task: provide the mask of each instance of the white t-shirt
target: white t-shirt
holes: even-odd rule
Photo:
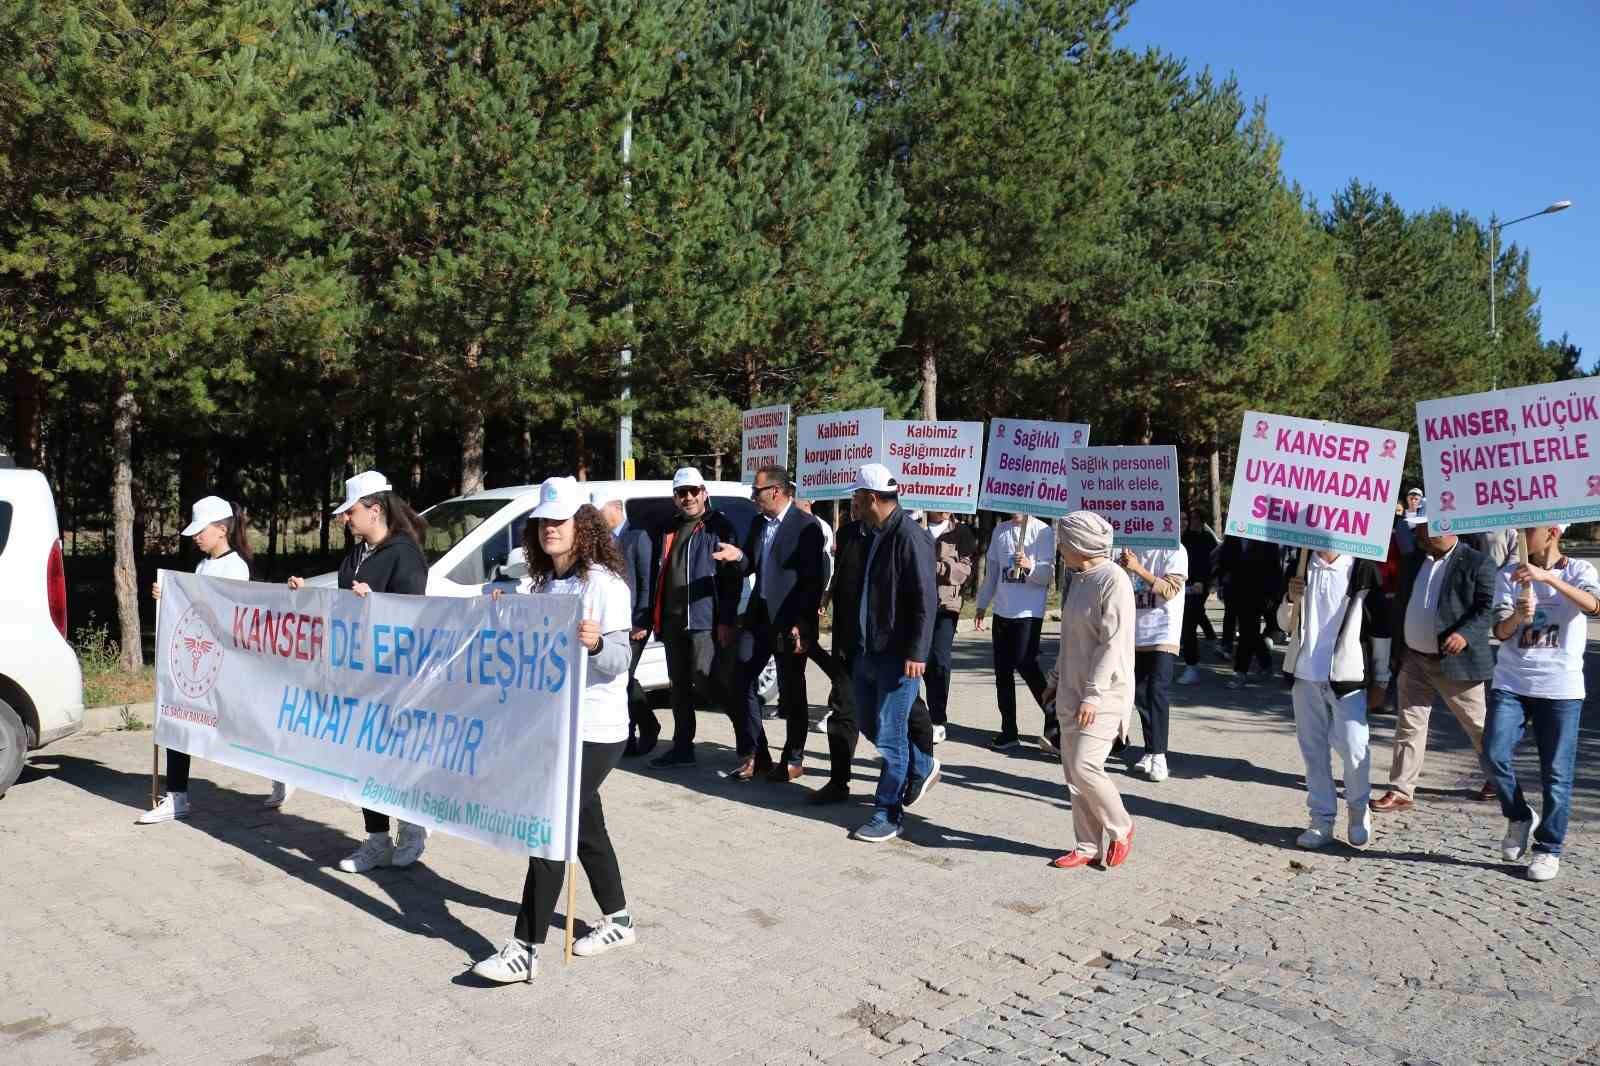
[[[1160,601],[1152,587],[1140,577],[1130,573],[1134,591],[1136,609],[1135,632],[1136,647],[1145,648],[1163,645],[1177,645],[1181,643],[1185,595],[1181,592],[1170,600]],[[1188,558],[1186,549],[1181,546],[1175,549],[1149,549],[1135,553],[1141,565],[1157,578],[1172,574],[1188,575]]]
[[[1534,582],[1535,616],[1532,625],[1520,625],[1508,640],[1500,645],[1492,685],[1521,696],[1550,699],[1584,699],[1583,659],[1587,638],[1587,619],[1571,601],[1548,585]],[[1556,573],[1566,583],[1600,597],[1600,576],[1591,562],[1566,557]],[[1496,583],[1496,617],[1503,619],[1513,612],[1526,590],[1510,581],[1517,565],[1514,561],[1498,572]]]
[[[977,608],[989,610],[997,617],[1012,619],[1044,618],[1048,590],[1054,578],[1056,548],[1053,526],[1029,516],[1024,529],[1020,530],[1014,521],[1008,520],[995,527],[987,554],[985,578],[979,590]],[[1013,558],[1020,540],[1025,553],[1034,560],[1034,568],[1026,574],[1012,574]]]
[[[543,589],[534,589],[532,577],[524,577],[518,586],[519,592],[528,593],[536,591],[559,595],[578,595],[582,597],[582,618],[598,621],[602,634],[630,630],[632,617],[630,595],[624,579],[595,564],[585,576],[575,573],[563,578],[553,578]],[[628,676],[625,670],[613,677],[603,678],[591,670],[586,673],[586,687],[581,710],[582,740],[591,743],[614,743],[626,741],[628,731]]]
[[[248,564],[235,552],[230,551],[226,554],[215,558],[208,557],[200,561],[195,570],[197,575],[246,581],[250,580]]]
[[[1412,650],[1431,655],[1439,654],[1437,623],[1437,611],[1444,578],[1452,562],[1458,543],[1440,558],[1426,557],[1421,564],[1404,617],[1404,640]]]
[[[1295,677],[1312,682],[1325,682],[1330,679],[1332,662],[1349,604],[1349,585],[1355,560],[1350,556],[1341,554],[1331,563],[1326,563],[1313,552],[1305,576],[1306,587],[1301,603],[1304,640],[1300,648],[1293,672]]]

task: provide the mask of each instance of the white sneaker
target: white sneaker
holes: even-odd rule
[[[1529,879],[1538,882],[1548,881],[1555,878],[1559,871],[1559,857],[1547,852],[1536,852],[1528,867],[1527,875]]]
[[[1502,855],[1506,861],[1514,862],[1527,857],[1531,845],[1534,832],[1539,824],[1540,819],[1537,811],[1532,811],[1530,821],[1508,821],[1507,830],[1501,845]]]
[[[1151,763],[1147,772],[1151,781],[1157,783],[1164,781],[1168,778],[1169,772],[1165,754],[1158,754],[1151,757]]]
[[[592,927],[588,933],[574,943],[573,952],[576,956],[588,957],[597,956],[616,947],[630,945],[636,942],[636,929],[631,925],[619,925],[609,917],[603,917],[598,925]]]
[[[942,725],[934,725],[932,729],[932,743],[938,744],[945,742],[947,738],[947,733],[946,726]]]
[[[1299,847],[1309,850],[1321,849],[1333,840],[1332,826],[1311,825],[1295,839]]]
[[[824,713],[821,717],[809,724],[808,728],[809,732],[816,733],[826,733],[829,720],[832,712],[830,711]]]
[[[390,864],[396,867],[405,867],[414,864],[422,855],[425,850],[428,830],[424,827],[400,820],[398,833]]]
[[[294,786],[283,783],[285,782],[273,781],[271,793],[264,801],[264,806],[268,808],[281,808],[295,792]]]
[[[477,963],[471,972],[481,978],[500,983],[531,982],[538,972],[538,956],[530,946],[513,937],[509,939],[498,953]]]
[[[343,871],[351,873],[363,873],[375,868],[392,865],[395,849],[392,841],[387,833],[372,833],[355,852],[340,861],[339,868]]]
[[[1148,753],[1137,761],[1131,769],[1134,772],[1147,776],[1151,773],[1153,764],[1154,756]]]
[[[1370,809],[1368,805],[1363,803],[1358,810],[1352,808],[1349,812],[1347,824],[1347,835],[1349,844],[1353,847],[1359,849],[1367,846],[1371,838]]]
[[[1177,684],[1186,686],[1199,683],[1202,679],[1202,675],[1196,666],[1187,666],[1177,680]]]
[[[190,812],[190,804],[187,792],[172,792],[163,796],[155,807],[145,812],[136,820],[136,824],[143,825],[155,824],[188,817]]]

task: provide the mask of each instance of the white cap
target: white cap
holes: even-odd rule
[[[576,479],[571,477],[550,477],[541,484],[539,503],[530,514],[530,518],[563,521],[572,517],[587,500]]]
[[[1405,494],[1406,498],[1414,494],[1420,496],[1424,495],[1422,487],[1417,486],[1410,487]]]
[[[589,495],[589,503],[598,510],[613,502],[619,503],[623,502],[621,494],[616,488],[603,488],[592,490]]]
[[[392,485],[385,476],[374,470],[368,470],[357,474],[353,477],[346,480],[346,500],[332,512],[335,516],[346,512],[361,499],[383,492],[393,491]]]
[[[860,466],[851,491],[866,490],[876,493],[898,493],[898,485],[886,466],[874,463]]]
[[[217,496],[208,496],[199,500],[192,506],[191,521],[182,531],[183,536],[193,536],[210,524],[234,518],[233,509],[229,502]]]
[[[691,487],[705,489],[704,479],[698,469],[693,467],[685,467],[677,470],[672,478],[672,488],[674,492],[681,488]]]

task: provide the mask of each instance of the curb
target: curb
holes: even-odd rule
[[[94,732],[125,729],[124,712],[131,716],[138,718],[145,723],[141,728],[148,730],[152,725],[155,714],[155,707],[153,702],[136,703],[85,708],[81,732]]]

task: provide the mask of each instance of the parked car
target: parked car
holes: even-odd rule
[[[520,542],[528,516],[538,502],[540,485],[524,485],[484,490],[442,501],[421,513],[429,521],[423,549],[430,566],[427,594],[441,596],[480,596],[486,584],[515,581],[526,571]],[[589,481],[589,491],[605,490],[624,502],[630,525],[653,530],[665,524],[675,512],[669,480]],[[729,518],[742,543],[756,514],[748,486],[735,482],[707,481],[710,504]],[[669,686],[663,647],[652,637],[639,662],[635,677],[646,691],[664,693]],[[769,701],[775,698],[776,675],[770,662],[762,678],[762,693]],[[337,574],[329,573],[308,579],[308,585],[334,586]]]
[[[84,714],[82,676],[77,657],[67,639],[67,597],[63,558],[53,494],[44,476],[37,471],[16,469],[12,458],[0,455],[0,796],[19,778],[28,751],[80,731]]]

